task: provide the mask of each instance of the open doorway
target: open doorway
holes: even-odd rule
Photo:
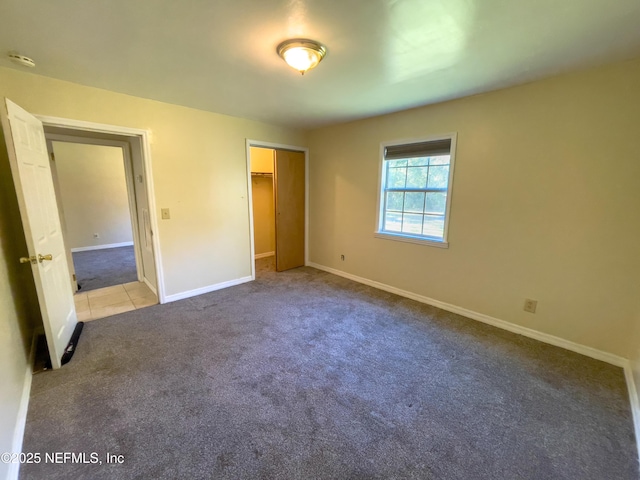
[[[267,148],[250,147],[252,204],[253,212],[253,227],[255,272],[257,278],[267,273],[276,271],[276,233],[275,210],[274,181],[274,160],[275,150]]]
[[[64,236],[72,261],[70,272],[75,273],[77,290],[83,292],[137,281],[138,277],[133,237],[132,213],[129,208],[124,155],[120,147],[60,141],[50,141],[51,168]]]
[[[158,238],[152,234],[157,230],[157,222],[151,168],[149,131],[46,116],[36,116],[5,97],[0,117],[26,242],[28,255],[19,259],[21,264],[29,265],[32,272],[51,366],[56,370],[70,360],[82,328],[82,322],[78,322],[77,310],[71,286],[73,279],[68,267],[68,255],[62,228],[47,146],[47,134],[74,135],[87,139],[87,143],[111,141],[129,145],[126,151],[130,154],[132,173],[126,177],[136,186],[133,200],[135,205],[137,228],[132,234],[143,265],[141,282],[147,285],[158,297],[162,304],[165,300],[164,287]],[[136,234],[140,237],[136,243]]]
[[[247,145],[248,167],[250,174],[249,192],[251,201],[252,273],[253,278],[259,277],[274,272],[287,270],[305,265],[307,260],[308,200],[308,152],[304,148],[259,142],[248,140]]]
[[[44,128],[58,208],[68,261],[71,283],[78,320],[87,321],[157,304],[159,299],[149,200],[146,185],[147,179],[140,139],[123,135],[97,132],[71,126],[65,127],[48,125],[45,121]]]

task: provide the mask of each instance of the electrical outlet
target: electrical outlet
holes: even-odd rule
[[[161,211],[161,218],[164,219],[170,219],[170,212],[169,208],[162,208]]]
[[[529,299],[525,299],[524,307],[524,311],[532,313],[536,312],[537,305],[537,301],[535,300]]]
[[[93,236],[93,238],[99,238],[99,234],[98,233],[94,233]]]
[[[345,259],[345,255],[342,254],[340,257],[343,262]]]

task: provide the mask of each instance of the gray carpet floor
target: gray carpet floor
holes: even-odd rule
[[[21,467],[21,479],[581,479],[638,479],[638,468],[631,413],[622,369],[313,269],[306,266],[279,274],[263,269],[256,281],[169,304],[155,306],[87,323],[72,361],[60,370],[34,375],[24,442],[24,452],[96,452],[103,464],[26,464]],[[122,464],[104,464],[106,452],[125,456]]]
[[[137,281],[137,273],[135,261],[134,246],[121,247],[106,249],[77,252],[72,253],[74,266],[78,283],[81,287],[81,292]]]

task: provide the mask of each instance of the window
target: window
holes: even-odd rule
[[[456,134],[449,134],[435,138],[419,140],[409,143],[387,143],[382,145],[381,183],[378,222],[376,236],[404,241],[429,244],[447,248],[447,233],[453,172]]]

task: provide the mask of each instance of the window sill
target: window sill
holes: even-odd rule
[[[448,242],[403,234],[395,234],[393,233],[376,231],[374,233],[374,237],[382,239],[391,240],[409,243],[432,246],[439,248],[448,248],[449,245]]]

